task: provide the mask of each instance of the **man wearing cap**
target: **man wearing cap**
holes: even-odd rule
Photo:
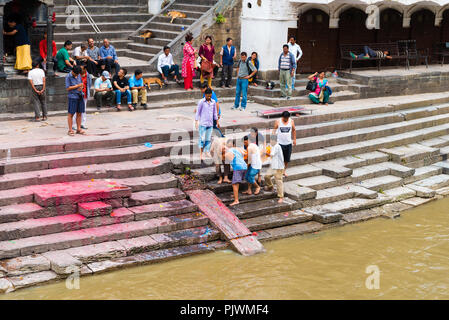
[[[94,96],[97,106],[97,110],[100,110],[103,105],[103,100],[106,100],[107,106],[107,108],[111,106],[115,96],[110,79],[110,75],[108,71],[103,71],[101,77],[97,78],[94,84],[95,93]]]

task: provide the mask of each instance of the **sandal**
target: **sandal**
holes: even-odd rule
[[[74,136],[75,134],[76,133],[72,130],[68,131],[68,133],[69,136]]]
[[[119,113],[121,111],[121,107],[119,106],[116,107],[116,108]]]
[[[132,106],[128,106],[129,111],[132,111],[130,112],[134,111],[134,108]]]
[[[80,131],[76,131],[76,134],[85,135],[86,135],[86,132],[82,130],[78,130]]]

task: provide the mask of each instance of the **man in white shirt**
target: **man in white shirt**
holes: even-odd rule
[[[81,44],[81,45],[77,47],[73,50],[72,57],[76,62],[77,60],[77,64],[79,64],[78,62],[88,63],[86,62],[90,59],[88,59],[87,49],[87,45],[85,44]]]
[[[277,142],[277,136],[273,134],[270,138],[270,145],[266,153],[271,159],[270,167],[267,173],[264,178],[266,186],[265,189],[267,191],[272,191],[274,186],[273,185],[272,178],[274,177],[276,183],[277,191],[278,199],[279,197],[278,203],[282,203],[284,198],[283,177],[284,169],[285,169],[283,153],[281,146]]]
[[[32,100],[34,105],[35,113],[35,120],[38,121],[40,120],[40,114],[42,109],[42,120],[45,121],[47,120],[47,116],[46,93],[45,95],[46,87],[46,83],[45,72],[39,68],[39,61],[34,61],[32,65],[33,69],[28,73],[28,79],[30,82],[32,89]]]
[[[296,42],[296,38],[295,36],[291,36],[289,40],[288,47],[289,45],[289,52],[291,52],[294,56],[296,60],[297,68],[296,70],[300,69],[298,64],[303,54],[303,53],[300,47]],[[292,78],[292,91],[294,91],[295,87],[296,72]]]
[[[179,85],[180,81],[179,78],[180,76],[179,71],[179,67],[176,63],[175,65],[172,54],[170,52],[170,47],[166,46],[164,48],[164,53],[159,56],[158,61],[158,66],[157,64],[158,72],[160,73],[165,84],[168,84],[167,77],[172,73],[174,73],[174,79]]]

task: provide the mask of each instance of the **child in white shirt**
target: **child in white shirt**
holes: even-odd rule
[[[273,191],[273,185],[272,178],[274,177],[276,184],[278,197],[279,197],[278,203],[282,203],[284,198],[283,177],[284,172],[285,168],[283,154],[281,146],[277,142],[277,135],[272,135],[270,139],[270,145],[267,149],[267,156],[271,157],[271,162],[270,167],[266,174],[264,178],[266,186],[265,189],[267,191]]]

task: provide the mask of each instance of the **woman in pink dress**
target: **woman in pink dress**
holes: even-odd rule
[[[202,59],[201,68],[201,73],[200,82],[202,87],[205,78],[209,79],[208,80],[208,86],[212,88],[213,71],[215,66],[214,61],[215,50],[212,41],[212,37],[208,35],[205,38],[205,43],[201,45],[199,51],[199,55]]]
[[[184,79],[184,88],[188,91],[193,90],[193,78],[195,75],[195,58],[197,50],[192,47],[193,38],[192,33],[188,33],[185,38],[186,42],[183,49],[183,53],[184,55],[182,63],[182,75]]]

